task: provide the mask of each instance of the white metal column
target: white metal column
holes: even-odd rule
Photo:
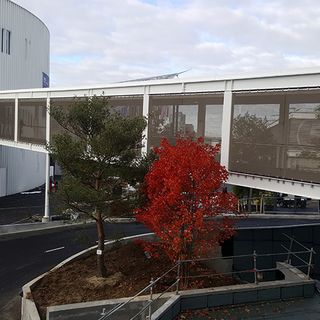
[[[231,88],[233,82],[229,81],[226,84],[226,89],[224,93],[223,113],[222,120],[222,130],[221,153],[221,164],[227,168],[225,169],[228,169],[229,161],[229,155],[230,143],[231,133],[232,111],[232,92]]]
[[[145,86],[144,88],[143,103],[143,117],[146,117],[147,119],[147,125],[144,131],[143,130],[143,135],[144,137],[142,143],[143,145],[142,150],[142,154],[146,154],[148,149],[148,125],[149,107],[149,86]]]
[[[42,219],[42,222],[48,222],[50,219],[50,207],[49,200],[50,180],[50,155],[48,151],[46,152],[45,163],[45,177],[46,175],[45,184],[45,208],[44,215]],[[47,98],[46,109],[46,143],[49,144],[50,142],[50,98]]]

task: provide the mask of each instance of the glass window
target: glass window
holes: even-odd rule
[[[124,117],[134,118],[135,117],[140,116],[140,118],[143,114],[143,101],[142,97],[111,97],[109,100],[109,106],[114,110]]]
[[[212,145],[219,144],[221,144],[221,140],[222,120],[222,114],[223,106],[221,105],[206,105],[205,124],[205,142]]]
[[[181,106],[176,106],[175,110],[176,128],[176,133],[178,136],[189,137],[195,137],[197,134],[197,130],[198,110],[198,106],[196,105],[179,105]]]
[[[1,28],[1,52],[10,55],[11,53],[11,31],[7,30],[3,28]]]
[[[142,97],[134,97],[130,98],[126,97],[116,98],[118,97],[113,97],[108,100],[108,105],[114,110],[124,117],[131,117],[142,116],[143,102]],[[50,100],[51,105],[61,106],[66,109],[74,103],[75,99],[73,98],[54,98]],[[54,134],[62,133],[64,129],[57,123],[53,117],[50,118],[51,125],[50,129],[51,133],[51,139]],[[81,98],[76,98],[79,99]]]
[[[4,37],[5,33],[5,29],[3,27],[1,30],[1,52],[4,52],[5,51],[4,47],[5,49],[5,44],[4,46],[5,40],[5,35]]]
[[[318,182],[320,181],[320,96],[311,95],[304,95],[305,103],[290,103],[289,106],[288,141],[286,162],[286,176],[303,180]],[[308,102],[311,96],[314,100],[319,102]],[[301,101],[301,95],[299,100],[297,96],[296,99]]]
[[[175,96],[154,96],[150,98],[150,107],[148,120],[149,124],[148,148],[159,145],[162,138],[167,138],[171,143],[175,143],[175,140],[178,136],[195,138],[198,137],[204,137],[207,143],[220,143],[221,139],[221,127],[222,111],[223,96],[219,95],[209,96],[211,95],[195,95]]]
[[[54,98],[50,99],[50,105],[53,106],[60,106],[67,109],[74,101],[74,98]],[[52,140],[53,135],[62,133],[65,131],[64,130],[51,115],[50,118],[50,139]]]
[[[6,54],[10,55],[11,51],[11,32],[8,30],[6,30]]]
[[[167,138],[172,144],[174,141],[175,132],[174,127],[174,105],[151,105],[150,108],[148,120],[149,135],[148,136],[148,146],[149,148],[153,146],[159,146],[161,138]]]
[[[149,121],[149,125],[148,148],[159,145],[162,138],[167,138],[170,142],[174,144],[175,140],[178,136],[189,137],[196,137],[198,128],[198,103],[192,99],[180,96],[165,96],[163,97],[151,97],[150,100]]]
[[[292,144],[304,146],[320,146],[320,102],[318,103],[305,103],[289,104],[289,144]]]
[[[282,166],[283,142],[283,133],[284,127],[281,121],[281,102],[282,100],[280,96],[270,96],[264,95],[258,96],[239,96],[235,95],[234,100],[230,152],[230,162],[229,164],[230,170],[247,173],[276,176],[280,175],[280,171]]]
[[[14,100],[0,100],[0,138],[3,139],[13,140],[14,138],[14,116],[15,104]]]
[[[19,100],[18,109],[18,140],[20,141],[33,143],[44,144],[46,140],[46,100],[44,99],[35,100],[27,99]]]
[[[233,116],[229,163],[229,167],[232,171],[313,182],[320,182],[320,93],[316,91],[266,94],[264,93],[252,95],[234,95]]]

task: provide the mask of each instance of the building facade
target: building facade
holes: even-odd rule
[[[75,96],[79,97],[96,95],[109,97],[109,102],[121,115],[130,117],[140,115],[148,118],[148,126],[145,132],[145,139],[143,151],[147,152],[150,148],[159,144],[163,136],[173,143],[177,135],[186,135],[194,137],[203,137],[208,144],[221,144],[220,161],[229,171],[229,183],[232,184],[319,199],[320,195],[320,78],[320,70],[309,71],[303,70],[286,74],[278,74],[247,76],[237,76],[224,79],[187,79],[153,80],[115,84],[102,87],[91,87],[79,89],[34,89],[6,92],[0,92],[0,110],[9,110],[7,114],[15,114],[6,120],[6,130],[0,134],[0,145],[22,148],[47,153],[43,145],[50,140],[57,128],[48,111],[51,104],[68,105]]]
[[[49,87],[49,61],[50,37],[48,29],[42,21],[30,12],[9,0],[0,0],[0,90],[34,88]]]
[[[42,21],[30,12],[9,0],[0,0],[0,90],[24,89],[29,88],[41,88],[49,86],[49,63],[50,37],[48,29]],[[0,145],[0,196],[8,195],[33,188],[42,184],[45,182],[45,155],[42,153]],[[4,104],[0,102],[0,134],[3,139],[11,139],[10,121],[14,119],[17,114],[14,107],[15,103]],[[27,108],[22,111],[27,126],[33,117],[42,118],[38,110],[34,111]],[[36,111],[35,115],[31,114]]]

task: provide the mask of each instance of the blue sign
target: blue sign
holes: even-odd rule
[[[44,88],[48,88],[49,86],[49,76],[45,73],[43,71],[42,76],[42,87]]]

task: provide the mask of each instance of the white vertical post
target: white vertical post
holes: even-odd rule
[[[231,136],[231,132],[232,112],[232,92],[231,88],[232,84],[232,81],[227,81],[226,86],[226,88],[224,94],[223,112],[222,121],[222,129],[221,152],[221,164],[227,168],[228,170],[229,162],[230,140]]]
[[[50,180],[50,156],[49,152],[46,152],[45,161],[45,208],[44,215],[42,219],[42,222],[48,222],[50,219],[50,211],[49,200]],[[46,103],[46,144],[50,144],[50,99],[48,96]]]
[[[141,151],[144,156],[147,153],[148,149],[148,125],[149,119],[148,121],[149,111],[149,86],[145,86],[144,88],[143,103],[143,117],[146,117],[148,122],[147,121],[147,125],[143,133],[143,135],[144,137],[142,142],[143,146]]]
[[[14,122],[14,141],[17,142],[18,140],[18,99],[16,96],[15,101],[15,105]]]

